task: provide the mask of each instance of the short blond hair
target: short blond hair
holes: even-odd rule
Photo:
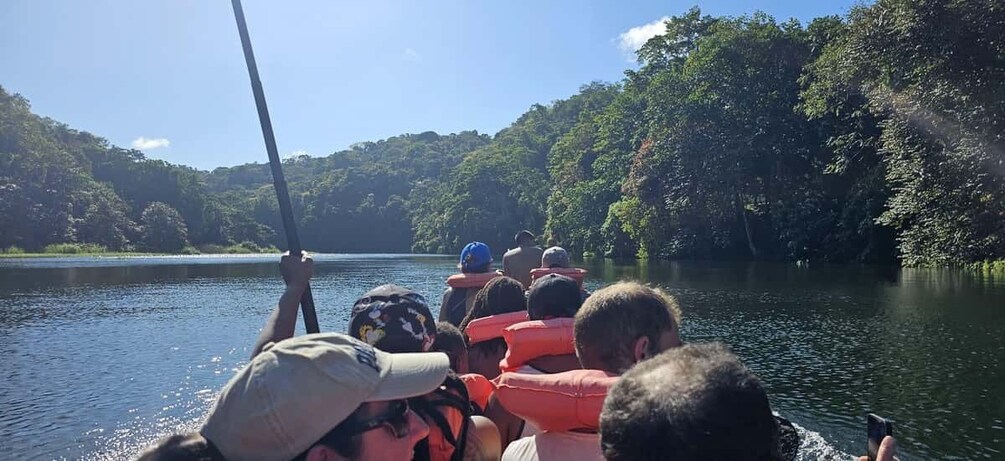
[[[651,347],[658,345],[661,337],[666,331],[679,330],[682,315],[678,302],[674,297],[659,288],[647,286],[636,282],[620,282],[596,291],[584,303],[575,316],[574,333],[576,353],[584,367],[601,369],[613,373],[621,373],[633,365],[632,345],[637,338],[648,337]]]

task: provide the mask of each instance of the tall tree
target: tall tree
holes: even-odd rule
[[[818,115],[839,110],[847,99],[864,101],[860,110],[879,120],[880,131],[876,145],[885,165],[885,180],[893,192],[879,221],[896,229],[901,256],[907,265],[942,265],[1005,257],[1005,140],[1003,136],[1005,109],[1000,103],[1005,96],[1005,7],[995,0],[878,0],[874,5],[852,9],[847,35],[829,44],[820,58],[810,67],[812,82],[806,92],[810,114]],[[873,147],[867,144],[862,151],[867,152]]]
[[[187,238],[188,232],[187,227],[180,213],[169,205],[161,202],[151,202],[143,212],[141,216],[142,230],[142,246],[149,251],[174,253],[180,251],[189,243]]]

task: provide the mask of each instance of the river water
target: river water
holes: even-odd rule
[[[616,280],[633,279],[662,286],[678,297],[685,312],[682,333],[685,341],[726,341],[766,383],[774,409],[803,429],[802,459],[848,459],[865,451],[865,414],[871,411],[893,419],[904,459],[1005,459],[1005,382],[1001,367],[1005,353],[1005,282],[949,270],[905,270],[847,266],[808,266],[761,263],[649,263],[596,260],[583,263],[591,271],[587,284],[592,290]],[[221,386],[244,362],[263,322],[283,290],[276,257],[195,257],[14,259],[0,260],[0,459],[123,459],[168,432],[193,429]],[[322,331],[344,331],[352,301],[373,286],[392,281],[424,293],[437,304],[454,262],[448,257],[401,255],[319,255],[313,285]]]

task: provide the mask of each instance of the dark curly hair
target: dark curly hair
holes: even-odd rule
[[[526,310],[527,306],[522,284],[514,278],[502,276],[492,279],[476,294],[471,311],[465,317],[460,324],[459,329],[463,332],[472,320],[495,315]]]

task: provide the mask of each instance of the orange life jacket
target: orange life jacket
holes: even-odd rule
[[[560,373],[539,375],[507,372],[499,376],[496,381],[496,398],[509,412],[535,425],[542,430],[560,432],[576,429],[595,430],[599,429],[599,418],[606,395],[611,386],[617,381],[618,377],[600,370],[573,370]]]
[[[429,427],[429,435],[415,446],[415,459],[434,461],[458,461],[462,459],[467,438],[468,422],[471,411],[466,388],[461,379],[455,376],[449,376],[443,385],[429,394],[410,399],[413,409],[426,420]]]
[[[579,268],[565,268],[557,267],[555,268],[536,268],[531,270],[530,274],[532,282],[541,277],[551,274],[556,274],[569,277],[575,280],[581,289],[582,289],[585,277],[588,272],[587,270]]]
[[[512,372],[536,358],[552,355],[566,355],[575,353],[573,327],[574,319],[570,318],[555,318],[557,319],[525,321],[508,327],[503,330],[503,335],[508,347],[506,354],[500,362],[500,369],[504,372]]]
[[[468,339],[469,346],[489,340],[503,337],[503,330],[508,327],[528,320],[528,314],[526,310],[490,316],[472,320],[465,328],[464,332]]]
[[[472,373],[459,376],[466,386],[469,400],[482,411],[486,408],[489,400],[495,389],[494,385],[486,378],[483,375]]]
[[[446,282],[448,286],[455,288],[482,288],[490,281],[495,278],[504,275],[500,272],[496,271],[489,271],[491,272],[479,273],[465,273],[455,274],[448,277]]]

